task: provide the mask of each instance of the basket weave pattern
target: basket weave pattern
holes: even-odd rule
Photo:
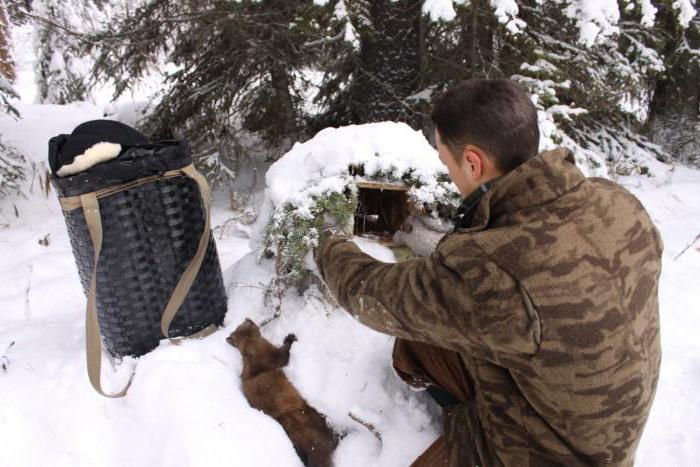
[[[163,337],[160,330],[161,315],[179,278],[194,255],[204,226],[204,213],[199,190],[195,182],[185,176],[157,180],[101,198],[99,202],[104,236],[97,276],[96,299],[99,323],[107,349],[114,356],[141,355],[155,348]],[[212,324],[221,325],[226,311],[226,298],[214,239],[210,238],[206,254],[200,270],[186,298],[171,324],[169,338],[190,335]],[[63,212],[84,291],[88,292],[94,261],[94,252],[90,234],[81,209]]]

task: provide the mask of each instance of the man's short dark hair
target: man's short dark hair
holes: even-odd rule
[[[472,79],[463,82],[437,98],[434,102],[431,118],[438,131],[442,141],[456,155],[461,153],[465,145],[471,144],[485,150],[500,171],[507,173],[538,153],[539,133],[537,111],[522,87],[515,82],[507,79]]]

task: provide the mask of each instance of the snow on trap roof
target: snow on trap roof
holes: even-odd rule
[[[290,203],[298,207],[305,205],[310,195],[342,191],[350,180],[349,167],[362,165],[367,178],[382,178],[373,175],[378,173],[397,180],[410,171],[412,178],[422,183],[423,187],[411,191],[412,195],[428,202],[432,201],[432,194],[437,189],[436,176],[447,171],[439,160],[437,152],[419,131],[414,130],[404,123],[390,122],[381,122],[324,129],[305,143],[296,143],[292,149],[270,167],[266,175],[266,183],[269,195],[274,205],[279,206]]]

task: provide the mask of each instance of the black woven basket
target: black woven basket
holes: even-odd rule
[[[122,145],[122,152],[117,158],[94,166],[78,174],[61,178],[55,175],[61,165],[60,154],[70,135],[60,135],[50,141],[50,164],[53,172],[52,183],[62,201],[68,198],[118,188],[112,193],[99,197],[99,212],[102,224],[103,240],[96,277],[95,300],[99,325],[107,349],[114,356],[141,355],[155,348],[163,337],[161,329],[161,316],[180,278],[195,254],[204,229],[206,210],[198,184],[191,178],[171,173],[191,164],[188,146],[183,142],[165,142],[154,144]],[[226,311],[226,300],[221,271],[214,241],[210,235],[203,260],[190,289],[170,325],[169,337],[188,336],[212,325],[221,325]],[[64,205],[64,216],[83,288],[87,294],[90,288],[94,262],[94,246],[83,209],[67,210]]]

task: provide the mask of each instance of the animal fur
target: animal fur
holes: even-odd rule
[[[122,148],[119,144],[107,142],[100,142],[90,147],[83,153],[75,157],[72,162],[61,167],[57,172],[58,177],[63,177],[82,172],[97,164],[116,158],[120,153]]]
[[[243,391],[251,406],[262,411],[279,422],[285,430],[302,462],[308,467],[332,467],[332,454],[338,442],[336,434],[328,427],[325,417],[308,404],[289,381],[281,369],[288,364],[290,347],[297,337],[289,333],[281,347],[275,347],[261,335],[259,328],[252,320],[246,319],[226,340],[239,350],[243,358],[243,368],[241,376]]]

